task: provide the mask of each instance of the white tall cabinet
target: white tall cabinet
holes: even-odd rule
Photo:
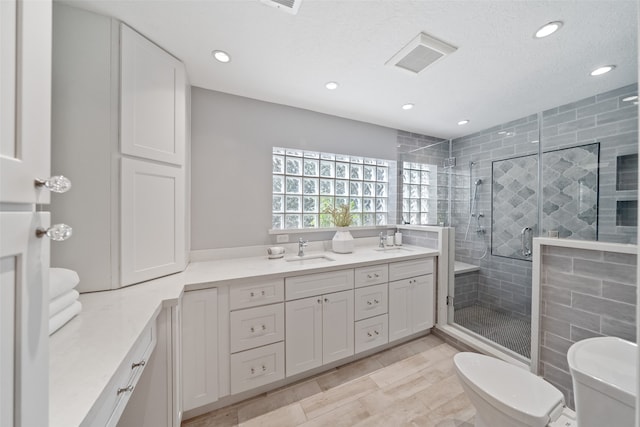
[[[185,68],[179,60],[123,23],[113,19],[64,5],[54,4],[53,117],[53,165],[67,174],[74,182],[74,189],[66,198],[52,197],[52,215],[73,223],[76,234],[68,246],[52,255],[52,265],[76,270],[81,279],[78,289],[82,292],[113,289],[181,271],[186,265],[187,239],[185,213],[186,199],[187,91]]]
[[[0,425],[22,427],[48,425],[48,287],[49,243],[47,239],[36,237],[36,229],[49,227],[49,213],[36,211],[36,203],[47,204],[50,196],[33,185],[36,178],[48,178],[50,173],[51,15],[51,1],[2,0],[0,4],[0,385]]]

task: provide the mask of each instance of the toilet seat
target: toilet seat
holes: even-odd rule
[[[541,378],[525,370],[495,358],[475,353],[468,353],[464,352],[454,355],[454,364],[460,378],[471,389],[498,410],[529,425],[538,426],[543,426],[558,417],[564,405],[564,396],[560,391]]]

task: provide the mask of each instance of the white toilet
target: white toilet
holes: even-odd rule
[[[560,391],[541,378],[520,368],[495,358],[475,353],[468,353],[464,352],[454,355],[454,365],[466,394],[476,409],[475,423],[476,427],[543,427],[559,418],[564,408],[564,396]]]
[[[564,406],[564,398],[561,392],[543,379],[525,370],[495,358],[475,353],[459,353],[454,356],[454,365],[465,392],[476,409],[476,427],[542,427],[546,426],[597,427],[609,426],[632,427],[634,423],[635,409],[635,395],[637,345],[617,338],[609,337],[599,337],[581,341],[572,345],[568,354],[568,360],[573,380],[577,414],[577,423],[574,412]]]

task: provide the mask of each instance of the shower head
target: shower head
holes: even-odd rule
[[[481,184],[482,183],[482,179],[477,179],[474,181],[474,185],[477,186]]]

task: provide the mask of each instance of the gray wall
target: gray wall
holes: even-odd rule
[[[271,226],[271,156],[273,146],[373,157],[392,160],[396,160],[397,130],[290,107],[255,100],[193,87],[192,92],[192,156],[191,249],[196,250],[269,244],[276,240],[267,233]],[[313,234],[314,241],[322,236]]]
[[[542,254],[541,281],[539,373],[563,392],[570,407],[574,408],[574,401],[571,376],[567,361],[567,351],[572,344],[583,339],[598,336],[615,336],[631,341],[636,340],[636,255],[549,246],[545,246]]]

